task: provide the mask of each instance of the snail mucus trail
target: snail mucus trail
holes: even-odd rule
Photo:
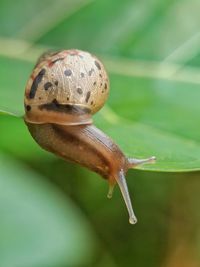
[[[114,186],[117,183],[120,189],[129,213],[129,221],[133,224],[137,222],[132,206],[125,177],[126,173],[129,169],[141,164],[154,162],[155,157],[144,159],[127,158],[117,145],[105,134],[92,124],[92,115],[102,108],[108,96],[109,90],[109,79],[102,63],[94,56],[87,52],[76,50],[62,50],[62,51],[43,54],[39,59],[28,81],[25,92],[25,113],[24,120],[32,136],[39,145],[44,149],[51,152],[68,161],[74,162],[83,166],[99,174],[104,178],[108,180],[109,186],[108,198],[111,198]]]

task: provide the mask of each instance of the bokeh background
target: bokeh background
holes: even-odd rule
[[[200,267],[200,177],[199,173],[200,167],[200,37],[199,0],[123,0],[61,0],[25,1],[0,0],[0,267],[54,267],[99,266],[120,267],[124,266],[151,267]],[[127,180],[138,220],[137,224],[133,226],[128,223],[128,215],[119,191],[117,187],[111,201],[106,198],[108,184],[97,175],[74,164],[68,163],[41,149],[31,137],[23,121],[23,97],[25,85],[38,56],[47,49],[69,49],[76,48],[89,51],[97,55],[104,63],[111,81],[111,93],[107,104],[94,118],[96,124],[116,141],[127,155],[139,157],[157,156],[157,164],[147,165],[137,170],[128,171]]]

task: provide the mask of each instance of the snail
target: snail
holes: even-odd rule
[[[150,163],[155,161],[155,157],[151,157],[146,159],[127,158],[117,145],[105,134],[92,124],[92,115],[102,108],[109,94],[109,81],[107,73],[99,59],[87,52],[75,50],[64,50],[56,52],[49,52],[42,55],[39,59],[27,83],[24,102],[25,108],[25,113],[24,120],[32,136],[39,145],[44,149],[55,154],[64,159],[81,165],[99,174],[104,178],[108,180],[109,186],[108,197],[111,198],[114,186],[118,184],[125,202],[129,215],[129,221],[132,225],[137,222],[133,209],[125,177],[127,170],[143,163]]]

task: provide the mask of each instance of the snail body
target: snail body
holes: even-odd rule
[[[87,52],[76,50],[64,50],[56,53],[48,53],[41,56],[27,84],[25,95],[25,107],[26,113],[24,119],[32,136],[39,145],[46,150],[51,152],[66,160],[79,164],[99,174],[109,182],[109,190],[108,197],[111,197],[114,186],[117,182],[120,188],[128,210],[130,223],[136,223],[137,220],[134,214],[126,182],[125,176],[128,169],[140,164],[147,162],[153,162],[156,158],[141,159],[127,158],[117,145],[105,134],[92,124],[92,115],[98,111],[104,105],[109,93],[109,82],[107,74],[102,63],[94,56]]]

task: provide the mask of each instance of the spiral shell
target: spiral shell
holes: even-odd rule
[[[28,81],[25,92],[25,109],[26,111],[25,120],[32,123],[54,123],[67,125],[80,124],[90,124],[92,120],[91,116],[99,110],[104,104],[108,96],[109,90],[109,82],[107,74],[102,63],[94,56],[87,52],[76,50],[63,50],[63,51],[52,53],[47,53],[41,56],[38,61]]]

